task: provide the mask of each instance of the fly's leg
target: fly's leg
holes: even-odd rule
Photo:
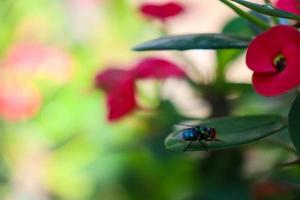
[[[212,141],[214,141],[224,143],[226,143],[224,141],[216,138]]]
[[[199,139],[200,140],[198,140],[200,144],[204,147],[205,151],[209,151],[208,150],[207,144]]]
[[[184,152],[191,146],[192,142],[192,140],[191,140],[188,145],[184,148],[183,152]]]
[[[214,141],[218,142],[225,143],[224,141],[217,138],[212,139],[214,138],[208,138],[205,140],[210,141]]]

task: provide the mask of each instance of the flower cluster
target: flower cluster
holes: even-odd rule
[[[108,119],[109,121],[113,121],[119,119],[133,111],[139,107],[136,100],[136,81],[142,79],[148,79],[153,78],[162,80],[171,77],[176,77],[181,78],[185,76],[185,74],[176,64],[166,60],[159,58],[152,57],[143,59],[135,64],[132,68],[128,69],[121,69],[112,67],[97,74],[95,78],[95,84],[97,88],[101,89],[106,92],[107,96],[107,107],[109,108]]]

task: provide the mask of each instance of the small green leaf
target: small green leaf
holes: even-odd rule
[[[259,140],[260,139],[268,136],[280,131],[281,130],[286,127],[286,122],[285,118],[279,116],[269,115],[261,115],[257,116],[233,117],[218,118],[206,121],[200,124],[206,126],[215,128],[217,132],[217,138],[223,142],[213,141],[202,141],[206,144],[206,148],[204,145],[197,141],[192,142],[191,146],[186,151],[197,151],[221,149],[231,148]],[[168,136],[165,141],[165,146],[169,149],[182,152],[186,148],[190,141],[184,141],[181,139],[182,135],[182,129],[175,131]]]
[[[246,7],[250,9],[266,15],[278,17],[282,18],[293,19],[300,21],[300,16],[275,8],[267,4],[268,5],[263,5],[250,2],[243,0],[229,0],[235,2]]]
[[[300,152],[300,95],[298,95],[294,101],[291,107],[289,114],[288,123],[289,121],[289,131],[291,139],[298,152]]]
[[[226,24],[223,28],[222,33],[227,34],[232,34],[250,38],[254,36],[253,32],[252,31],[247,23],[247,21],[241,17],[235,17]],[[240,56],[243,51],[244,50],[236,49],[228,49],[224,50],[219,50],[217,51],[217,55],[218,67],[221,68],[221,71],[224,71],[224,69],[229,63],[233,61],[238,57]]]
[[[135,51],[156,50],[179,50],[202,49],[238,49],[247,48],[250,41],[250,39],[237,36],[222,34],[192,34],[188,35],[169,36],[156,39],[143,43],[133,48]]]

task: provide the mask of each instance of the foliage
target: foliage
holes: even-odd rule
[[[171,1],[164,4],[139,4],[126,0],[111,0],[107,1],[89,0],[81,1],[73,0],[63,1],[41,0],[1,0],[0,5],[0,53],[1,57],[0,72],[0,128],[1,132],[0,149],[0,199],[78,200],[111,199],[121,200],[134,199],[219,199],[294,199],[299,195],[299,151],[300,147],[299,128],[299,106],[297,61],[300,44],[298,27],[300,18],[295,11],[295,4],[283,7],[279,0],[277,4],[267,1],[263,4],[237,0],[222,0],[214,2],[224,5],[222,9],[231,9],[237,14],[225,23],[218,33],[191,33],[173,34],[172,27],[181,28],[194,10],[188,2]],[[242,59],[243,72],[249,72],[245,64],[244,53],[251,62],[246,64],[255,73],[259,73],[263,81],[268,77],[279,77],[279,81],[268,81],[275,92],[270,95],[261,96],[256,93],[256,83],[234,81],[228,75],[235,71],[234,64]],[[206,66],[191,57],[189,49],[196,53],[214,49],[215,59],[209,61],[214,67],[211,75],[202,70]],[[183,133],[191,129],[195,140],[187,140]],[[279,35],[288,29],[292,31],[292,36],[286,38]],[[195,16],[192,21],[194,27],[202,25]],[[249,56],[250,46],[254,46],[254,56]],[[280,30],[278,34],[273,32],[274,28]],[[262,86],[266,92],[270,87]]]

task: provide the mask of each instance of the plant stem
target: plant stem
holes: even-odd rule
[[[219,0],[223,3],[229,7],[237,13],[237,14],[251,22],[264,30],[266,30],[270,28],[269,24],[268,24],[262,20],[257,17],[246,12],[236,6],[227,0]]]
[[[264,0],[265,4],[268,8],[274,9],[274,7],[271,1],[269,0]],[[270,17],[275,25],[279,24],[279,21],[277,17],[271,16]]]
[[[187,56],[182,52],[178,51],[174,51],[174,55],[182,60],[190,70],[191,74],[193,74],[195,79],[197,80],[195,80],[197,84],[200,84],[204,77],[198,69],[194,62]],[[168,28],[166,23],[161,26],[161,32],[163,36],[169,35],[169,33]]]

